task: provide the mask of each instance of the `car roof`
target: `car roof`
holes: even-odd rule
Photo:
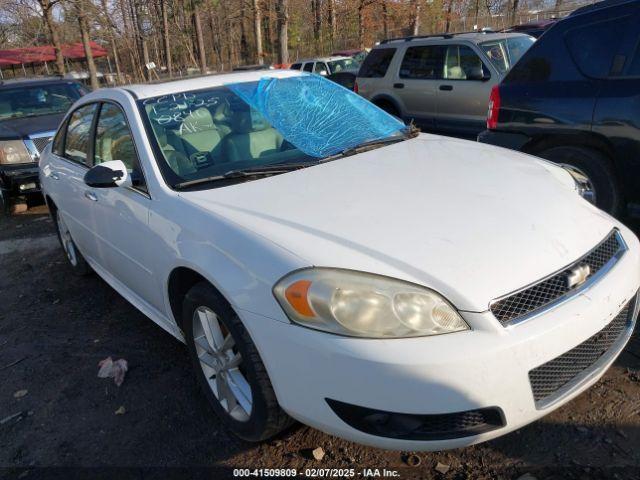
[[[0,89],[5,87],[26,86],[32,86],[52,84],[69,83],[79,83],[74,80],[61,77],[33,77],[31,78],[26,78],[12,79],[4,80],[0,81]]]
[[[274,78],[285,78],[306,75],[308,74],[294,70],[261,70],[257,71],[247,71],[207,75],[200,76],[177,80],[154,83],[142,84],[135,84],[117,88],[117,90],[125,90],[132,94],[138,99],[142,99],[182,92],[192,91],[238,83],[257,81],[265,77]],[[100,92],[105,92],[113,89],[100,89],[95,96],[100,96]]]
[[[340,60],[351,59],[353,58],[346,56],[328,56],[326,57],[321,57],[311,58],[299,60],[293,63],[319,62],[324,62]]]
[[[447,33],[419,36],[414,36],[388,39],[381,42],[374,48],[378,48],[388,44],[393,44],[401,42],[422,43],[429,43],[438,42],[444,40],[448,40],[461,39],[470,41],[474,43],[481,43],[487,41],[497,40],[507,38],[527,36],[527,33],[513,32],[492,32],[474,32],[452,33]]]
[[[636,2],[638,0],[606,0],[583,6],[573,11],[570,15],[571,16],[579,15],[593,11],[611,7],[623,5],[623,4]]]

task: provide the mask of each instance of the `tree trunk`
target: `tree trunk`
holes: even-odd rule
[[[333,50],[335,41],[336,33],[336,9],[335,0],[328,0],[329,20],[330,42],[331,49]]]
[[[312,0],[313,31],[314,36],[315,48],[316,53],[319,53],[321,50],[321,28],[322,24],[321,9],[321,0]]]
[[[448,33],[450,29],[451,16],[453,5],[454,0],[449,0],[448,3],[446,13],[446,18],[445,33]]]
[[[288,23],[289,19],[288,4],[288,0],[277,0],[277,6],[276,4],[278,20],[277,28],[278,30],[278,63],[283,64],[289,64],[288,41]]]
[[[387,0],[382,0],[382,9],[383,31],[383,35],[385,39],[389,39],[389,32],[388,13],[388,9]]]
[[[173,75],[173,69],[171,53],[171,47],[169,33],[168,15],[167,8],[167,0],[160,0],[160,4],[162,17],[162,29],[163,43],[165,54],[166,67],[170,79]]]
[[[193,9],[193,17],[195,28],[196,33],[197,45],[199,57],[200,69],[202,73],[206,73],[206,54],[204,41],[201,22],[199,12],[199,6],[194,4]]]
[[[109,37],[113,56],[116,69],[116,74],[118,83],[120,84],[124,83],[124,81],[121,70],[119,53],[118,53],[116,41],[116,33],[114,25],[109,15],[107,3],[107,0],[101,0],[101,5],[104,17],[107,23],[107,27],[109,32]]]
[[[555,0],[554,14],[557,16],[559,13],[561,9],[563,4],[563,0]]]
[[[262,14],[260,5],[259,0],[253,0],[253,11],[254,31],[256,51],[256,63],[260,65],[264,64],[264,57],[262,41]]]
[[[358,45],[360,49],[365,49],[364,38],[364,21],[363,16],[365,4],[366,0],[360,0],[358,4],[357,17],[358,15]]]
[[[416,37],[419,33],[420,25],[420,13],[421,9],[420,0],[413,0],[412,23],[412,35]]]
[[[95,90],[99,88],[99,85],[97,77],[97,72],[90,44],[90,36],[89,27],[85,13],[84,2],[78,1],[76,5],[77,14],[83,47],[86,58],[88,72],[90,77],[90,84],[92,89]]]
[[[512,3],[511,8],[509,14],[509,21],[510,25],[514,25],[516,20],[516,15],[519,4],[519,0],[512,0]]]
[[[56,59],[56,64],[59,75],[64,75],[66,71],[62,53],[58,30],[53,17],[53,6],[49,0],[38,0],[43,12],[45,22],[49,31],[52,43],[54,47]]]

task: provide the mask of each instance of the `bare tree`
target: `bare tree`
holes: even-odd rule
[[[563,4],[563,0],[555,0],[554,12],[556,16],[557,15],[558,15],[561,9]]]
[[[411,28],[413,37],[419,35],[420,26],[421,0],[412,0],[412,24]]]
[[[207,67],[205,46],[200,16],[199,5],[198,3],[193,3],[193,20],[195,28],[196,37],[198,53],[199,57],[199,66],[202,73],[206,73]]]
[[[336,7],[335,0],[328,0],[328,8],[329,24],[330,46],[333,51],[336,34]]]
[[[87,67],[90,79],[90,84],[92,89],[98,89],[99,85],[97,77],[97,71],[92,52],[90,41],[90,28],[88,23],[86,14],[87,6],[84,0],[76,0],[75,4],[75,8],[78,20],[82,43],[86,59]]]
[[[288,44],[288,25],[289,21],[288,0],[277,0],[276,6],[278,22],[277,24],[278,36],[278,63],[283,64],[289,63]]]
[[[59,74],[64,75],[66,70],[62,53],[61,44],[58,29],[53,17],[53,7],[61,0],[37,0],[42,10],[43,17],[50,35],[51,41],[54,47],[56,60],[56,66]]]
[[[262,13],[259,0],[253,0],[253,15],[254,31],[256,50],[256,63],[262,65],[264,62],[264,57],[262,39]]]
[[[383,33],[384,38],[387,39],[389,38],[389,16],[387,0],[382,0],[381,4],[382,8]]]
[[[509,11],[509,22],[512,26],[515,23],[516,17],[517,12],[519,4],[519,0],[512,0],[511,7]]]
[[[160,0],[160,4],[162,19],[162,34],[165,60],[166,64],[167,72],[170,78],[173,76],[173,70],[171,50],[171,46],[169,34],[169,28],[167,6],[168,0]]]
[[[321,0],[311,0],[312,9],[313,17],[313,31],[315,44],[314,47],[317,53],[321,48],[321,30],[322,26],[321,5]]]

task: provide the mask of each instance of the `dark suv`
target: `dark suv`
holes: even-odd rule
[[[65,112],[76,100],[87,92],[80,83],[59,78],[38,78],[38,79],[6,81],[0,83],[0,215],[5,213],[12,197],[21,196],[39,192],[38,171],[37,163],[40,153],[52,137]]]
[[[565,166],[582,185],[584,196],[604,210],[616,215],[625,213],[625,209],[636,210],[640,203],[640,0],[600,2],[583,8],[555,24],[530,48],[499,85],[492,89],[486,131],[478,136],[479,141],[531,153]]]

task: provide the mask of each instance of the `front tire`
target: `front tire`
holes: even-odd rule
[[[183,329],[189,353],[198,382],[214,411],[234,434],[245,440],[255,442],[265,440],[277,434],[292,424],[293,420],[280,408],[264,365],[252,340],[235,312],[210,284],[202,282],[193,286],[186,296],[182,310]]]
[[[591,184],[593,191],[592,195],[594,204],[599,208],[614,216],[619,215],[621,211],[623,202],[617,180],[609,164],[609,159],[599,152],[588,148],[573,146],[559,146],[542,151],[539,156],[558,164],[570,167],[586,177],[587,182]]]

